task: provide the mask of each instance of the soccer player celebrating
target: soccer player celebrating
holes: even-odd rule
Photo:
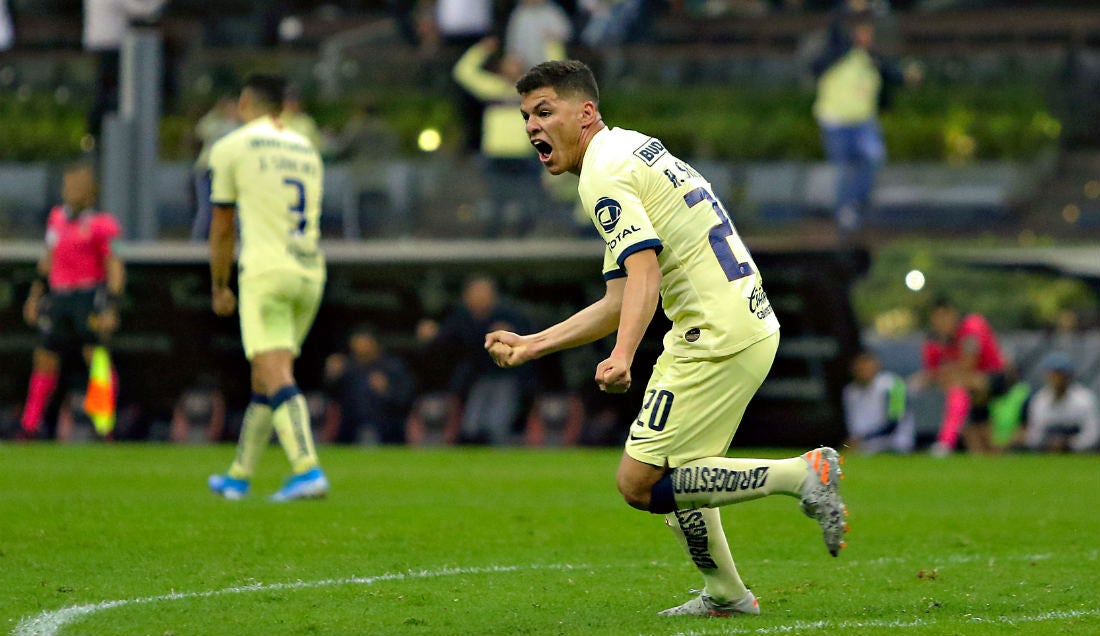
[[[120,233],[119,223],[111,213],[94,209],[97,194],[96,175],[90,163],[77,163],[67,167],[63,175],[62,192],[63,204],[50,211],[46,239],[46,250],[38,264],[39,279],[34,282],[24,308],[24,317],[28,324],[39,328],[43,340],[33,353],[32,373],[22,419],[21,438],[32,439],[38,436],[44,411],[58,383],[61,355],[75,347],[82,347],[84,358],[90,362],[93,348],[104,344],[118,325],[117,302],[123,291],[126,268],[113,251],[113,243]],[[117,379],[112,378],[112,391],[117,391]]]
[[[500,330],[487,334],[484,345],[498,365],[510,368],[556,351],[589,343],[617,331],[616,343],[609,357],[597,365],[594,378],[603,392],[619,393],[631,388],[631,361],[660,299],[673,325],[667,335],[617,471],[617,484],[628,505],[663,516],[704,577],[706,587],[699,596],[660,614],[710,616],[760,613],[758,604],[737,573],[716,508],[777,493],[798,497],[806,514],[819,522],[828,551],[835,556],[843,544],[845,507],[838,493],[839,457],[835,450],[822,447],[798,457],[777,460],[724,457],[747,405],[770,369],[778,346],[778,322],[772,311],[757,268],[707,181],[688,164],[671,154],[660,141],[634,131],[607,128],[598,109],[598,88],[589,67],[578,61],[552,61],[533,67],[517,84],[528,135],[546,169],[554,175],[569,171],[578,175],[581,201],[607,245],[603,269],[606,286],[604,297],[569,318],[536,334],[522,335]]]
[[[227,474],[210,476],[210,490],[231,500],[246,496],[253,472],[274,428],[294,472],[272,499],[278,501],[326,496],[329,484],[319,465],[313,441],[307,404],[293,377],[293,363],[312,324],[321,301],[326,275],[325,259],[318,246],[322,187],[322,162],[317,152],[307,139],[282,127],[277,120],[286,84],[281,76],[258,74],[247,79],[239,97],[239,111],[246,124],[218,141],[211,150],[213,216],[209,240],[213,311],[220,316],[229,316],[237,309],[237,299],[229,285],[236,235],[234,215],[239,211],[241,244],[239,259],[240,325],[245,354],[251,365],[253,397],[246,410],[235,459]]]

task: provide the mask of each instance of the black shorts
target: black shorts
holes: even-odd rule
[[[42,348],[55,353],[60,353],[87,345],[100,344],[99,334],[91,328],[90,319],[99,309],[105,299],[105,291],[99,288],[93,288],[64,292],[51,292],[40,301],[40,316],[38,324]]]
[[[994,372],[989,375],[989,392],[988,399],[991,400],[1004,395],[1012,388],[1008,378],[1004,372]],[[969,420],[971,423],[982,424],[988,423],[990,419],[990,413],[987,399],[986,403],[973,405],[970,411]]]

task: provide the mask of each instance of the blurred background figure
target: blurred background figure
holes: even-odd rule
[[[510,14],[505,35],[505,43],[506,55],[516,57],[523,72],[543,61],[566,59],[566,44],[572,35],[572,26],[568,16],[563,9],[551,0],[520,0]]]
[[[26,323],[39,329],[40,343],[33,353],[33,367],[22,417],[21,437],[32,440],[42,434],[43,416],[59,382],[62,360],[71,358],[74,351],[90,364],[94,348],[106,345],[119,324],[118,303],[125,285],[125,267],[114,251],[114,241],[120,234],[120,226],[111,213],[95,210],[97,190],[96,175],[91,163],[77,163],[66,168],[62,186],[62,204],[52,209],[48,220],[45,251],[38,264],[39,277],[33,284],[23,310]],[[112,395],[117,395],[117,376],[111,372]],[[55,427],[51,424],[47,427],[51,433]]]
[[[331,399],[329,405],[335,409],[326,415],[324,439],[329,442],[348,444],[359,443],[365,430],[372,431],[379,444],[405,444],[405,427],[414,396],[414,381],[402,358],[384,351],[374,328],[368,325],[359,325],[349,335],[347,353],[332,354],[325,360],[325,376],[326,392]]]
[[[395,234],[406,230],[409,219],[411,171],[408,162],[402,160],[400,153],[400,136],[381,114],[375,99],[368,97],[361,100],[356,109],[342,129],[326,137],[326,155],[337,161],[346,161],[349,167],[354,213],[358,215],[358,225],[364,237]]]
[[[943,456],[953,452],[961,435],[967,450],[981,453],[993,450],[990,433],[988,404],[990,397],[1004,394],[1006,390],[1005,359],[995,334],[985,317],[976,313],[963,316],[952,302],[944,298],[934,300],[929,316],[929,333],[925,341],[922,354],[923,368],[916,378],[915,385],[922,386],[931,381],[943,390],[945,398],[943,420],[931,451],[934,455]]]
[[[14,47],[15,43],[15,35],[14,28],[10,12],[8,6],[8,0],[0,0],[0,51],[5,51]]]
[[[532,230],[539,215],[557,207],[548,206],[542,186],[540,165],[535,151],[527,137],[519,108],[520,98],[515,89],[515,83],[526,70],[519,56],[509,54],[499,58],[496,72],[484,68],[491,56],[499,51],[500,41],[491,36],[475,44],[460,58],[453,70],[454,79],[467,91],[484,104],[480,149],[489,195],[484,216],[486,237],[526,235]]]
[[[87,131],[95,139],[99,139],[103,116],[118,109],[120,49],[126,29],[132,22],[147,22],[156,19],[168,0],[84,0],[83,44],[85,49],[97,55],[96,94],[88,119]]]
[[[435,5],[435,29],[442,47],[443,60],[448,67],[473,45],[494,33],[496,26],[493,0],[436,0]],[[482,135],[482,103],[456,83],[453,87],[465,147],[470,151],[477,151]]]
[[[297,133],[308,139],[319,153],[323,150],[320,130],[314,118],[308,113],[304,111],[302,102],[300,89],[296,86],[289,85],[286,92],[278,119],[281,124],[288,129]]]
[[[896,374],[882,369],[878,358],[874,352],[866,349],[858,353],[851,365],[852,380],[843,390],[843,399],[848,437],[846,446],[867,453],[876,453],[886,451],[905,453],[912,451],[915,443],[915,421],[907,406],[907,388],[904,380]]]
[[[210,200],[211,180],[209,162],[210,150],[215,142],[239,127],[241,123],[237,109],[237,98],[227,95],[219,98],[215,104],[197,123],[194,129],[195,140],[200,144],[199,154],[194,164],[193,180],[196,210],[191,233],[191,240],[205,242],[208,237],[212,213],[212,205]]]
[[[1063,352],[1055,351],[1048,354],[1039,365],[1046,373],[1046,383],[1032,397],[1027,410],[1027,421],[1026,444],[1029,449],[1056,452],[1087,452],[1096,450],[1100,441],[1100,404],[1096,392],[1076,381],[1074,368],[1070,356]]]
[[[458,441],[465,443],[505,444],[509,441],[530,405],[535,383],[533,370],[501,369],[494,364],[484,350],[485,334],[497,330],[522,331],[530,329],[530,321],[519,311],[501,301],[496,280],[481,274],[468,278],[463,287],[461,301],[440,323],[425,319],[418,324],[416,336],[431,356],[446,360],[451,371],[450,390],[460,401],[462,414]]]
[[[879,112],[888,106],[892,90],[905,80],[898,67],[874,53],[875,27],[872,13],[864,8],[853,11],[845,6],[839,10],[830,26],[824,51],[813,61],[812,70],[817,82],[817,96],[812,110],[821,130],[826,156],[836,172],[836,200],[833,211],[838,231],[843,238],[859,230],[869,208],[877,174],[886,159],[886,149],[878,117]]]
[[[638,39],[645,29],[648,19],[647,4],[645,0],[579,0],[578,7],[584,25],[579,38],[589,47],[598,48],[602,46],[617,45]]]

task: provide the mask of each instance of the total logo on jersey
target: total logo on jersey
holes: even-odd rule
[[[605,233],[611,233],[615,228],[622,214],[621,205],[615,200],[608,197],[601,197],[597,202],[595,209],[595,217]],[[633,225],[623,229],[612,238],[606,241],[607,247],[612,250],[626,237],[641,230],[638,226]]]
[[[597,202],[595,208],[595,217],[604,231],[610,233],[615,227],[622,213],[622,208],[618,201],[607,197],[601,197]]]

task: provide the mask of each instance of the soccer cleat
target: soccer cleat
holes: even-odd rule
[[[294,475],[287,479],[282,488],[271,496],[271,501],[282,502],[300,499],[324,498],[327,494],[329,487],[328,481],[320,468],[314,468],[304,472]]]
[[[737,614],[759,615],[760,611],[758,601],[751,591],[747,591],[743,597],[736,601],[718,602],[713,599],[704,591],[700,591],[698,596],[681,605],[659,612],[659,616],[689,616],[712,617],[730,617]]]
[[[847,515],[847,509],[838,492],[838,485],[843,476],[840,466],[841,458],[835,449],[822,447],[806,453],[802,457],[807,463],[808,476],[802,488],[801,506],[804,513],[818,522],[822,530],[823,539],[830,554],[835,557],[841,548],[845,547],[844,535],[848,530],[848,525],[844,520]]]
[[[228,475],[222,475],[211,475],[208,480],[208,486],[212,492],[225,498],[231,500],[240,500],[246,495],[250,485],[248,480],[232,478]]]

